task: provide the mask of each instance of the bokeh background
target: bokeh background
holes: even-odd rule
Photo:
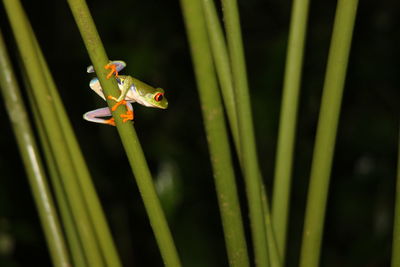
[[[165,88],[170,105],[167,111],[157,110],[135,105],[135,126],[158,188],[184,266],[228,266],[201,113],[179,1],[163,1],[157,0],[135,1],[121,0],[88,2],[109,57],[126,61],[128,65],[124,72],[156,86]],[[395,0],[360,1],[346,83],[336,145],[322,251],[321,266],[388,266],[390,262],[399,124],[400,85],[400,2]],[[83,121],[82,116],[86,111],[104,106],[103,102],[87,85],[92,76],[84,72],[90,61],[66,1],[24,1],[24,5],[54,77],[84,154],[116,241],[124,266],[162,266],[161,258],[128,163],[115,128]],[[286,48],[292,1],[239,0],[239,4],[259,157],[264,177],[269,189],[272,185]],[[327,57],[336,4],[334,0],[318,0],[311,3],[296,140],[288,249],[287,266],[297,266],[311,160]],[[0,106],[0,267],[31,266],[51,266],[50,259],[22,163],[2,100]],[[0,27],[4,34],[17,71],[16,49],[3,7],[0,3]],[[237,171],[243,211],[247,215],[242,178]]]

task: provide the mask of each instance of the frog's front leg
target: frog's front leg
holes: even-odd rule
[[[124,104],[122,105],[127,105],[125,98],[127,94],[131,87],[131,86],[135,86],[132,77],[128,76],[124,76],[123,83],[122,81],[122,86],[119,88],[121,92],[119,97],[117,98],[114,97],[109,95],[108,98],[117,102],[112,108],[112,111],[115,111],[118,107],[119,105]],[[121,67],[117,62],[113,61],[105,66],[106,69],[111,69],[110,73],[108,74],[106,78],[109,79],[115,72],[115,77],[118,78],[118,71]],[[123,122],[125,122],[129,120],[133,120],[133,115],[134,117],[133,110],[128,108],[126,113],[120,116],[124,118]]]
[[[109,64],[105,65],[104,69],[109,69],[111,70],[109,74],[105,77],[108,79],[110,79],[114,73],[116,78],[117,76],[118,78],[118,72],[122,70],[126,65],[127,64],[123,61],[111,61]]]

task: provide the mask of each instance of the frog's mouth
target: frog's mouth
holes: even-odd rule
[[[152,106],[156,108],[163,109],[167,109],[168,107],[168,102],[166,101],[162,104],[164,105],[157,104],[159,103],[154,103]]]

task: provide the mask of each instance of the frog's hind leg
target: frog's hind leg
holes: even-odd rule
[[[107,107],[103,107],[105,108],[101,108],[87,112],[83,115],[83,118],[88,121],[98,123],[111,125],[115,126],[114,118],[107,119],[101,118],[103,117],[107,117],[111,116],[111,112],[109,108]]]
[[[106,124],[110,125],[115,126],[115,123],[114,118],[106,119],[102,118],[112,116],[110,109],[107,107],[103,107],[105,108],[100,108],[92,111],[86,112],[83,116],[84,119],[88,121],[97,123]],[[127,108],[127,112],[125,114],[121,114],[120,117],[123,118],[123,122],[126,122],[130,120],[133,120],[134,116],[132,104],[129,102],[127,102],[123,104],[125,104]]]

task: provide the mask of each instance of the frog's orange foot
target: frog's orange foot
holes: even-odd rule
[[[111,125],[112,126],[116,126],[115,123],[115,122],[114,118],[109,118],[111,119],[105,120],[105,124]]]
[[[114,73],[116,78],[117,76],[118,78],[118,72],[115,64],[110,63],[104,66],[106,67],[103,68],[107,69],[110,69],[110,73],[105,77],[108,79],[110,79]]]
[[[124,114],[121,114],[120,117],[123,118],[123,122],[128,122],[126,121],[132,120],[134,119],[134,115],[133,111],[129,110]]]
[[[118,107],[118,106],[122,105],[126,105],[127,102],[124,100],[118,102],[117,100],[118,99],[114,97],[109,95],[107,98],[111,100],[113,100],[117,102],[111,109],[113,111],[115,111]]]

